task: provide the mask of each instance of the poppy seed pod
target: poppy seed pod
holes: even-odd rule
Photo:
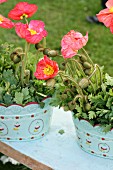
[[[91,69],[85,69],[84,71],[86,75],[91,75]]]
[[[48,87],[52,87],[53,88],[54,87],[56,82],[55,79],[50,79],[48,80],[47,80],[46,84]]]
[[[44,55],[48,55],[49,57],[49,53],[50,49],[48,48],[44,48],[43,53]]]
[[[85,55],[81,55],[79,58],[81,62],[83,62],[87,61],[87,57]]]
[[[50,57],[54,57],[58,55],[57,51],[53,50],[50,50],[48,53],[48,54]]]
[[[85,110],[88,111],[91,109],[91,104],[90,103],[86,103],[85,106]]]
[[[85,89],[87,86],[88,88],[89,82],[87,78],[84,78],[79,81],[79,86],[83,89]]]
[[[89,69],[91,68],[91,64],[88,62],[84,62],[83,65],[84,68]]]

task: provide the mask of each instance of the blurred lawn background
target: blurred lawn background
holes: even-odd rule
[[[100,65],[104,65],[106,70],[109,74],[113,76],[113,43],[113,36],[107,28],[101,24],[92,24],[87,22],[86,19],[87,16],[91,16],[96,14],[97,13],[102,9],[100,1],[88,0],[31,0],[33,1],[27,0],[23,0],[30,3],[34,3],[38,6],[38,10],[36,14],[29,19],[29,21],[32,19],[45,21],[46,29],[48,32],[47,43],[47,47],[49,47],[52,49],[60,49],[60,42],[63,36],[64,35],[71,30],[76,30],[80,32],[81,32],[84,36],[88,30],[89,36],[89,40],[85,48],[88,52],[94,62],[98,63]],[[17,46],[24,46],[24,40],[19,38],[16,34],[14,30],[15,29],[8,30],[0,28],[0,39],[2,39],[2,42],[8,42],[16,45]],[[7,17],[9,11],[14,7],[16,3],[20,2],[20,0],[8,0],[8,2],[0,5],[0,13],[6,17]],[[2,163],[0,163],[0,170],[11,170],[24,169],[26,168],[21,166],[14,167],[16,166],[6,165],[2,166]],[[31,49],[34,54],[36,51],[33,44],[32,46],[31,44]]]

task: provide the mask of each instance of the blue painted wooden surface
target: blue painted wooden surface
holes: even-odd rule
[[[51,167],[55,170],[97,170],[113,170],[113,160],[106,159],[97,157],[89,154],[81,150],[76,142],[76,138],[74,126],[72,119],[71,113],[69,112],[65,112],[61,109],[56,108],[53,110],[53,114],[51,126],[49,133],[44,138],[29,142],[5,142],[5,143],[24,154],[25,154],[30,157]],[[61,135],[59,132],[62,129],[66,132]]]

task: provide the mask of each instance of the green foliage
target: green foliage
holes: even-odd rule
[[[5,104],[7,106],[14,103],[24,105],[29,102],[36,102],[40,103],[41,107],[45,107],[44,106],[43,102],[41,102],[42,99],[48,96],[52,96],[52,95],[54,92],[54,88],[50,88],[45,86],[45,81],[42,81],[35,79],[34,75],[33,75],[36,68],[35,69],[38,60],[39,58],[35,57],[37,56],[31,53],[28,54],[28,58],[27,69],[30,70],[30,75],[29,82],[26,83],[26,76],[24,79],[24,86],[22,86],[20,79],[20,71],[21,63],[19,64],[14,64],[12,60],[11,62],[10,55],[14,50],[14,45],[10,45],[7,43],[0,45],[0,102],[1,104]]]

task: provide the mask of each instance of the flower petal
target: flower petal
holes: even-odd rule
[[[15,25],[15,30],[18,36],[25,39],[26,37],[26,33],[28,26],[27,24],[24,24],[20,22],[16,24]]]

